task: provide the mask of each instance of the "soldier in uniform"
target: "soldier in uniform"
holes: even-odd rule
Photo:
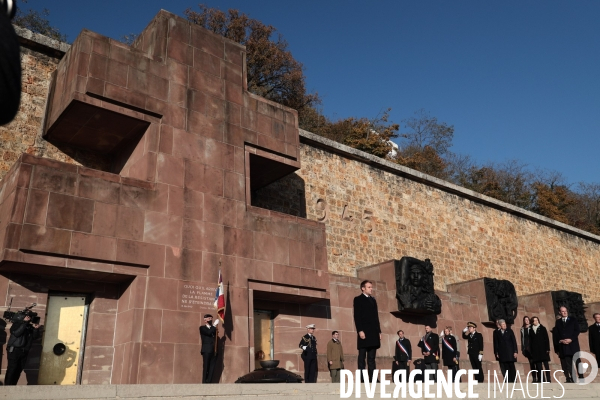
[[[199,327],[202,345],[201,348],[201,352],[203,359],[203,376],[202,383],[212,383],[213,376],[216,360],[215,341],[217,340],[216,333],[216,327],[220,321],[217,319],[213,326],[213,317],[209,314],[204,315],[204,325]]]
[[[305,383],[316,383],[317,379],[317,341],[314,335],[315,328],[315,324],[310,324],[306,326],[308,332],[300,339],[299,347],[303,350],[301,357],[304,363],[304,375]]]
[[[484,381],[484,375],[482,367],[483,349],[483,338],[482,334],[476,331],[477,325],[473,322],[468,322],[467,327],[463,331],[463,338],[468,340],[468,349],[467,351],[472,368],[478,370],[477,379],[480,383]]]
[[[401,329],[397,332],[398,338],[397,342],[396,340],[394,361],[392,365],[392,377],[397,370],[406,370],[407,379],[410,372],[410,367],[409,365],[412,359],[412,350],[410,340],[404,337],[404,333]]]
[[[427,325],[425,329],[426,334],[422,337],[418,345],[421,348],[424,360],[424,370],[433,370],[434,372],[433,379],[435,383],[436,378],[439,360],[439,336],[432,331],[431,327]]]

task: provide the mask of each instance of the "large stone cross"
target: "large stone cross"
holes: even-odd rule
[[[200,368],[198,327],[203,313],[210,312],[219,269],[227,286],[229,328],[223,381],[232,381],[250,370],[253,334],[250,326],[253,298],[309,303],[329,297],[324,224],[253,207],[250,193],[300,168],[297,112],[247,92],[244,47],[162,10],[141,34],[132,47],[84,29],[58,66],[53,80],[44,127],[44,138],[83,165],[79,166],[24,155],[5,178],[0,196],[2,206],[0,223],[1,273],[14,278],[18,275],[40,279],[39,290],[87,290],[102,298],[98,285],[113,288],[119,307],[100,318],[91,316],[87,346],[115,346],[111,383],[170,383],[199,381],[201,373],[189,375],[189,368]]]

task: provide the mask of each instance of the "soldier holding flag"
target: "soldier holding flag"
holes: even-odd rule
[[[214,304],[217,311],[218,319],[213,323],[213,318],[211,314],[204,314],[204,321],[205,325],[199,328],[202,343],[201,352],[203,359],[203,374],[202,383],[212,383],[214,370],[216,362],[218,346],[218,328],[219,320],[223,322],[225,314],[225,303],[223,285],[221,271],[219,271],[219,275]]]

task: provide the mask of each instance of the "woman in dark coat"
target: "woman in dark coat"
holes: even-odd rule
[[[447,367],[449,371],[452,371],[452,376],[454,381],[456,381],[456,376],[459,369],[458,363],[459,351],[456,339],[450,332],[449,326],[444,329],[444,333],[440,339],[442,347],[442,355],[443,365]]]
[[[530,319],[527,315],[523,317],[523,322],[522,326],[520,330],[521,338],[521,351],[523,355],[527,358],[530,366],[530,370],[533,371],[535,370],[535,366],[531,353],[529,341],[529,331],[531,326],[530,323]],[[536,376],[536,372],[532,373],[534,379],[534,383],[537,381]]]
[[[550,343],[547,329],[542,325],[541,325],[538,317],[532,317],[531,320],[532,324],[529,330],[529,342],[531,357],[534,363],[535,372],[534,373],[534,382],[540,382],[544,376],[541,373],[543,364],[545,372],[545,382],[550,382],[550,370],[549,366],[550,356]]]

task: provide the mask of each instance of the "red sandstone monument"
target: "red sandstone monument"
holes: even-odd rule
[[[224,278],[227,312],[220,334],[219,382],[232,382],[255,368],[255,355],[259,350],[288,370],[299,371],[302,367],[297,344],[306,324],[315,323],[323,354],[332,329],[341,331],[348,369],[356,369],[355,333],[352,316],[352,302],[362,279],[373,279],[384,333],[378,360],[380,368],[390,368],[398,328],[416,345],[428,322],[438,332],[450,324],[458,334],[469,320],[487,322],[487,304],[482,279],[448,286],[448,292],[436,291],[442,302],[442,314],[422,317],[398,313],[393,261],[359,268],[356,277],[329,272],[325,223],[252,206],[253,193],[301,168],[297,113],[246,91],[245,48],[167,12],[161,10],[131,47],[89,31],[82,31],[60,62],[52,80],[42,137],[77,160],[76,148],[96,156],[94,168],[23,154],[2,180],[0,192],[0,307],[18,309],[36,302],[47,332],[41,347],[37,349],[19,383],[49,384],[199,383],[203,374],[198,329],[204,313],[215,313],[212,305],[219,269]],[[544,325],[553,327],[554,313],[547,293],[529,296],[518,311],[539,315]],[[497,369],[491,349],[491,328],[481,327],[485,342],[484,370]],[[52,349],[58,342],[66,344],[69,357],[57,368]],[[329,381],[324,356],[319,359],[320,381]],[[526,360],[520,355],[518,369],[528,372]],[[579,338],[585,349],[587,336]],[[6,354],[0,367],[6,369]]]

